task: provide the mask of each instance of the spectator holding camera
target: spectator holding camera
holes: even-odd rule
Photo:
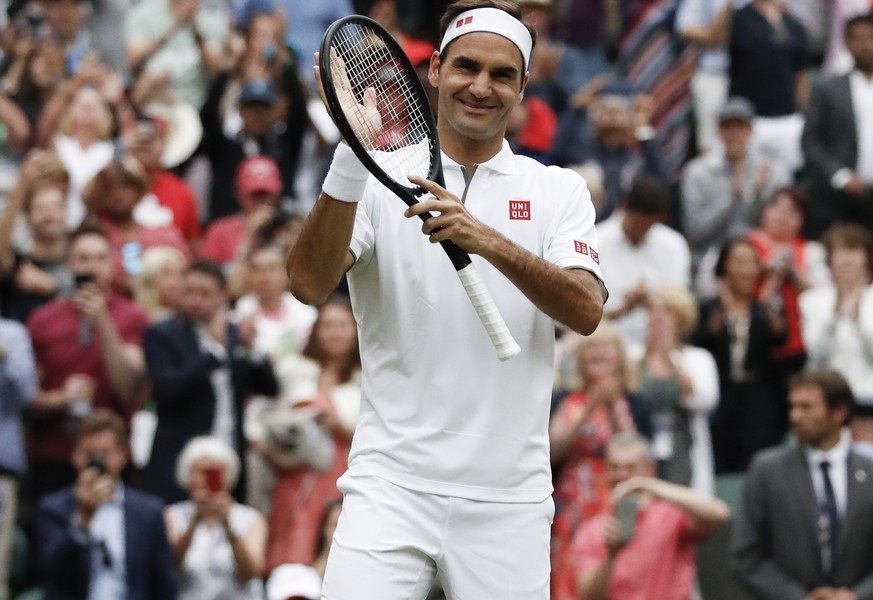
[[[270,569],[282,563],[313,563],[318,543],[318,518],[326,501],[341,497],[335,482],[347,468],[348,455],[360,404],[360,358],[355,320],[348,297],[335,295],[322,305],[302,357],[288,357],[277,365],[277,372],[283,385],[283,395],[274,410],[263,414],[268,442],[260,446],[264,454],[277,470],[277,481],[273,501],[267,564]]]
[[[203,435],[190,440],[180,454],[176,467],[176,478],[179,485],[189,493],[187,500],[168,506],[165,511],[166,526],[171,548],[180,576],[180,598],[186,600],[260,600],[264,597],[261,576],[263,571],[267,529],[266,521],[260,513],[251,507],[235,502],[229,491],[235,487],[241,467],[238,455],[232,448],[218,438]]]
[[[808,289],[829,283],[829,275],[823,247],[817,242],[803,238],[804,224],[808,214],[809,202],[807,195],[798,187],[787,187],[776,190],[762,210],[759,227],[749,232],[749,238],[766,268],[766,272],[757,292],[759,300],[782,312],[786,321],[787,335],[785,343],[771,351],[772,369],[778,398],[787,398],[787,381],[789,377],[803,368],[806,360],[806,353],[802,335],[798,300],[799,294]],[[787,405],[783,410],[783,432],[787,426]]]
[[[695,559],[697,544],[713,533],[728,520],[730,511],[727,505],[719,499],[655,478],[655,465],[645,438],[633,433],[620,433],[611,438],[606,450],[606,474],[612,488],[612,499],[616,508],[606,510],[584,523],[574,538],[572,551],[577,577],[577,593],[586,600],[624,600],[637,597],[689,600],[694,586],[696,567]]]
[[[76,421],[93,408],[109,409],[127,420],[142,403],[147,386],[141,339],[149,318],[135,303],[112,290],[113,264],[110,242],[102,228],[85,225],[71,233],[66,267],[75,277],[76,287],[70,296],[54,300],[31,313],[26,323],[32,339],[41,388],[31,403],[29,447],[31,466],[31,488],[36,498],[74,482],[76,475],[69,462],[73,449],[73,431]]]
[[[126,598],[130,600],[174,600],[177,596],[177,582],[164,524],[162,503],[154,497],[124,485],[119,477],[128,460],[127,437],[124,422],[112,412],[100,409],[86,416],[77,424],[75,449],[72,459],[78,474],[74,485],[44,498],[38,506],[36,520],[39,557],[44,579],[45,600],[69,598]]]
[[[54,153],[34,149],[28,156],[0,220],[0,292],[3,316],[24,322],[32,311],[58,295],[70,291],[72,280],[65,266],[67,251],[67,229],[65,217],[65,197],[67,192],[68,178],[66,171]],[[23,213],[32,245],[26,252],[13,244],[13,232],[16,220]]]

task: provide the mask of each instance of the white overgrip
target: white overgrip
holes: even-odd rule
[[[457,272],[462,283],[497,352],[498,357],[501,361],[505,361],[522,351],[513,338],[494,301],[474,265],[472,263]]]

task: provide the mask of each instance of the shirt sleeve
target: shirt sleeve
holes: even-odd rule
[[[372,177],[368,182],[364,197],[358,204],[352,238],[350,244],[350,250],[355,257],[356,264],[369,262],[373,254],[375,245],[375,229],[373,223],[375,212],[378,206],[380,186],[375,186]],[[391,193],[383,189],[383,193]]]
[[[555,191],[554,199],[557,206],[544,238],[544,259],[561,268],[581,268],[590,271],[602,282],[602,277],[595,224],[595,212],[586,181],[572,171],[563,170],[562,175],[563,179]]]

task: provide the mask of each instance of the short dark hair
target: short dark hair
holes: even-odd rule
[[[75,438],[77,445],[85,438],[107,431],[111,431],[115,436],[119,448],[127,448],[128,438],[126,425],[119,415],[107,409],[98,408],[84,416],[78,421],[75,431]]]
[[[859,14],[852,17],[847,20],[844,26],[844,37],[848,38],[852,29],[860,25],[866,24],[873,27],[873,11],[870,12]]]
[[[633,211],[652,216],[670,215],[673,204],[673,195],[668,185],[661,178],[644,175],[636,178],[624,201],[624,209]]]
[[[523,20],[518,4],[510,0],[458,0],[448,6],[444,12],[440,20],[440,41],[444,36],[449,26],[455,19],[460,14],[469,10],[480,8],[493,8],[502,10],[523,23],[531,36],[532,43],[531,52],[535,46],[537,35],[535,29],[528,23]],[[440,53],[440,61],[444,60],[445,55],[454,41],[453,39]],[[523,81],[525,70],[529,70],[529,64],[526,69],[523,67],[521,75]]]
[[[789,378],[789,391],[801,387],[814,387],[820,390],[830,411],[839,408],[848,408],[846,423],[851,417],[855,404],[855,396],[846,379],[838,372],[831,370],[815,370],[811,371],[802,371]]]
[[[222,289],[226,289],[227,283],[226,277],[221,264],[216,261],[208,259],[196,259],[190,266],[188,270],[190,272],[196,272],[213,278],[219,285]]]
[[[86,236],[96,236],[104,238],[111,246],[111,243],[108,233],[95,219],[86,218],[80,225],[68,234],[68,246],[71,248],[78,239]]]
[[[730,255],[734,248],[740,245],[746,245],[750,247],[754,250],[754,246],[750,240],[746,237],[737,236],[728,240],[721,246],[714,270],[715,277],[722,278],[726,273],[726,263]],[[758,256],[757,251],[755,251],[756,258]]]
[[[826,251],[828,263],[830,262],[834,249],[838,247],[863,250],[866,255],[868,269],[873,275],[873,236],[867,228],[858,224],[842,222],[831,225],[822,236],[822,243]]]
[[[767,200],[766,205],[774,203],[779,196],[784,196],[790,199],[797,209],[802,215],[804,222],[808,219],[811,202],[809,196],[805,190],[798,186],[790,185],[781,187],[773,191],[769,199]]]

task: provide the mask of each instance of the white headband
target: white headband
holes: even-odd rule
[[[468,33],[479,32],[489,32],[503,36],[515,44],[521,52],[525,71],[527,70],[533,43],[530,33],[523,23],[505,11],[494,8],[475,8],[459,14],[448,27],[441,41],[440,54],[452,40]]]

